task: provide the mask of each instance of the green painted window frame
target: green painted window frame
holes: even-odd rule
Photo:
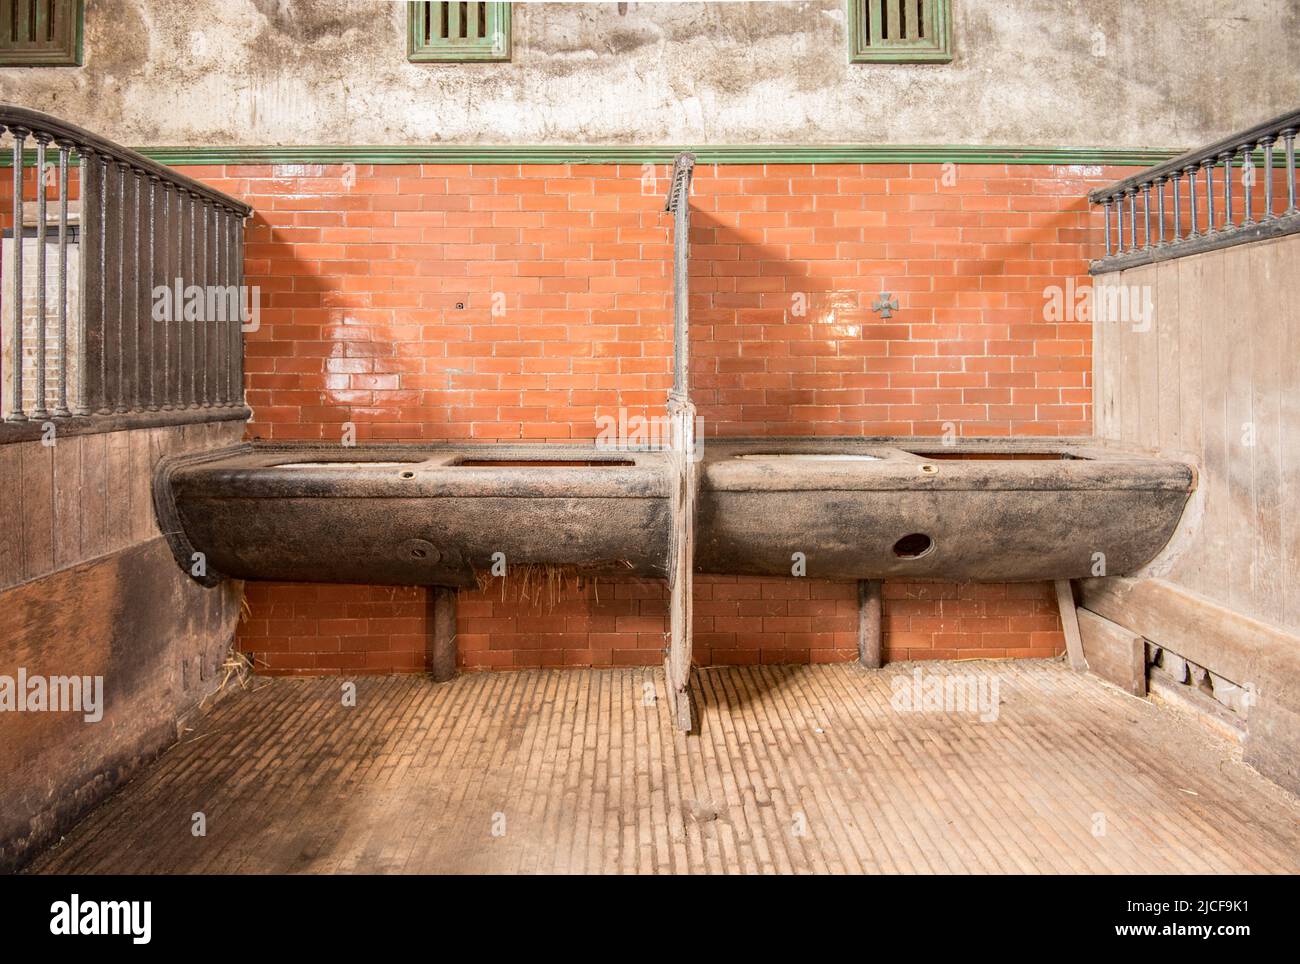
[[[0,67],[27,67],[82,66],[83,60],[84,0],[37,0],[34,4],[24,0],[0,0]],[[27,27],[29,33],[33,27],[30,12],[35,9],[34,30],[38,32],[45,28],[45,36],[38,40],[15,40],[15,34]]]
[[[485,8],[485,37],[439,37],[432,28],[429,15],[436,8],[447,6],[450,17],[449,22],[457,22],[463,8],[477,8],[479,3],[439,3],[420,0],[408,3],[408,61],[419,63],[508,62],[512,57],[511,30],[511,4],[507,2],[488,2],[481,5]]]
[[[953,60],[951,0],[847,0],[851,63],[947,63]],[[876,15],[882,7],[900,20],[908,12],[922,11],[923,21],[931,25],[930,37],[892,38],[882,36],[882,26]]]

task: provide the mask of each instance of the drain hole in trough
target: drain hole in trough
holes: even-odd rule
[[[900,558],[918,558],[927,554],[933,549],[933,542],[930,536],[920,533],[912,533],[901,538],[893,545],[893,553]]]

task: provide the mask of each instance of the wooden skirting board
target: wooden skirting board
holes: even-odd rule
[[[1271,779],[1294,792],[1300,792],[1300,638],[1230,610],[1163,580],[1116,577],[1080,580],[1081,606],[1131,633],[1167,649],[1253,692],[1254,699],[1246,718],[1245,760]]]

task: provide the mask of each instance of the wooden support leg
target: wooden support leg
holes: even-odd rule
[[[436,586],[429,589],[429,604],[431,611],[431,629],[428,639],[426,664],[434,680],[440,682],[450,680],[456,675],[457,655],[456,627],[457,617],[457,589]]]
[[[882,632],[882,580],[859,580],[858,585],[858,639],[859,659],[862,667],[874,669],[879,668],[883,665]]]
[[[1054,582],[1062,626],[1066,640],[1067,652],[1071,668],[1077,671],[1086,671],[1088,667],[1084,654],[1075,601],[1071,584],[1068,579]]]

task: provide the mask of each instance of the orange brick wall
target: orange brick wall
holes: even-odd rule
[[[249,201],[257,212],[247,234],[247,281],[262,287],[261,329],[247,337],[247,391],[255,416],[248,434],[270,439],[339,440],[350,422],[358,440],[565,440],[593,438],[599,415],[660,414],[670,378],[670,219],[661,211],[667,169],[638,166],[333,166],[190,168],[187,172]],[[692,203],[692,387],[708,435],[938,435],[948,422],[961,435],[1070,435],[1091,430],[1088,320],[1043,321],[1044,286],[1083,283],[1101,222],[1086,206],[1087,190],[1130,173],[1121,169],[990,165],[700,166]],[[550,610],[501,598],[499,586],[460,594],[460,653],[465,667],[656,663],[666,627],[663,588],[634,583],[589,587]],[[240,644],[271,672],[421,669],[424,592],[354,587],[250,586],[251,618],[241,627]],[[695,629],[700,663],[850,659],[855,650],[855,588],[849,583],[709,577],[698,581]],[[921,584],[886,586],[886,649],[891,658],[1048,654],[1062,646],[1049,586]],[[902,306],[889,321],[869,309],[883,290]]]

